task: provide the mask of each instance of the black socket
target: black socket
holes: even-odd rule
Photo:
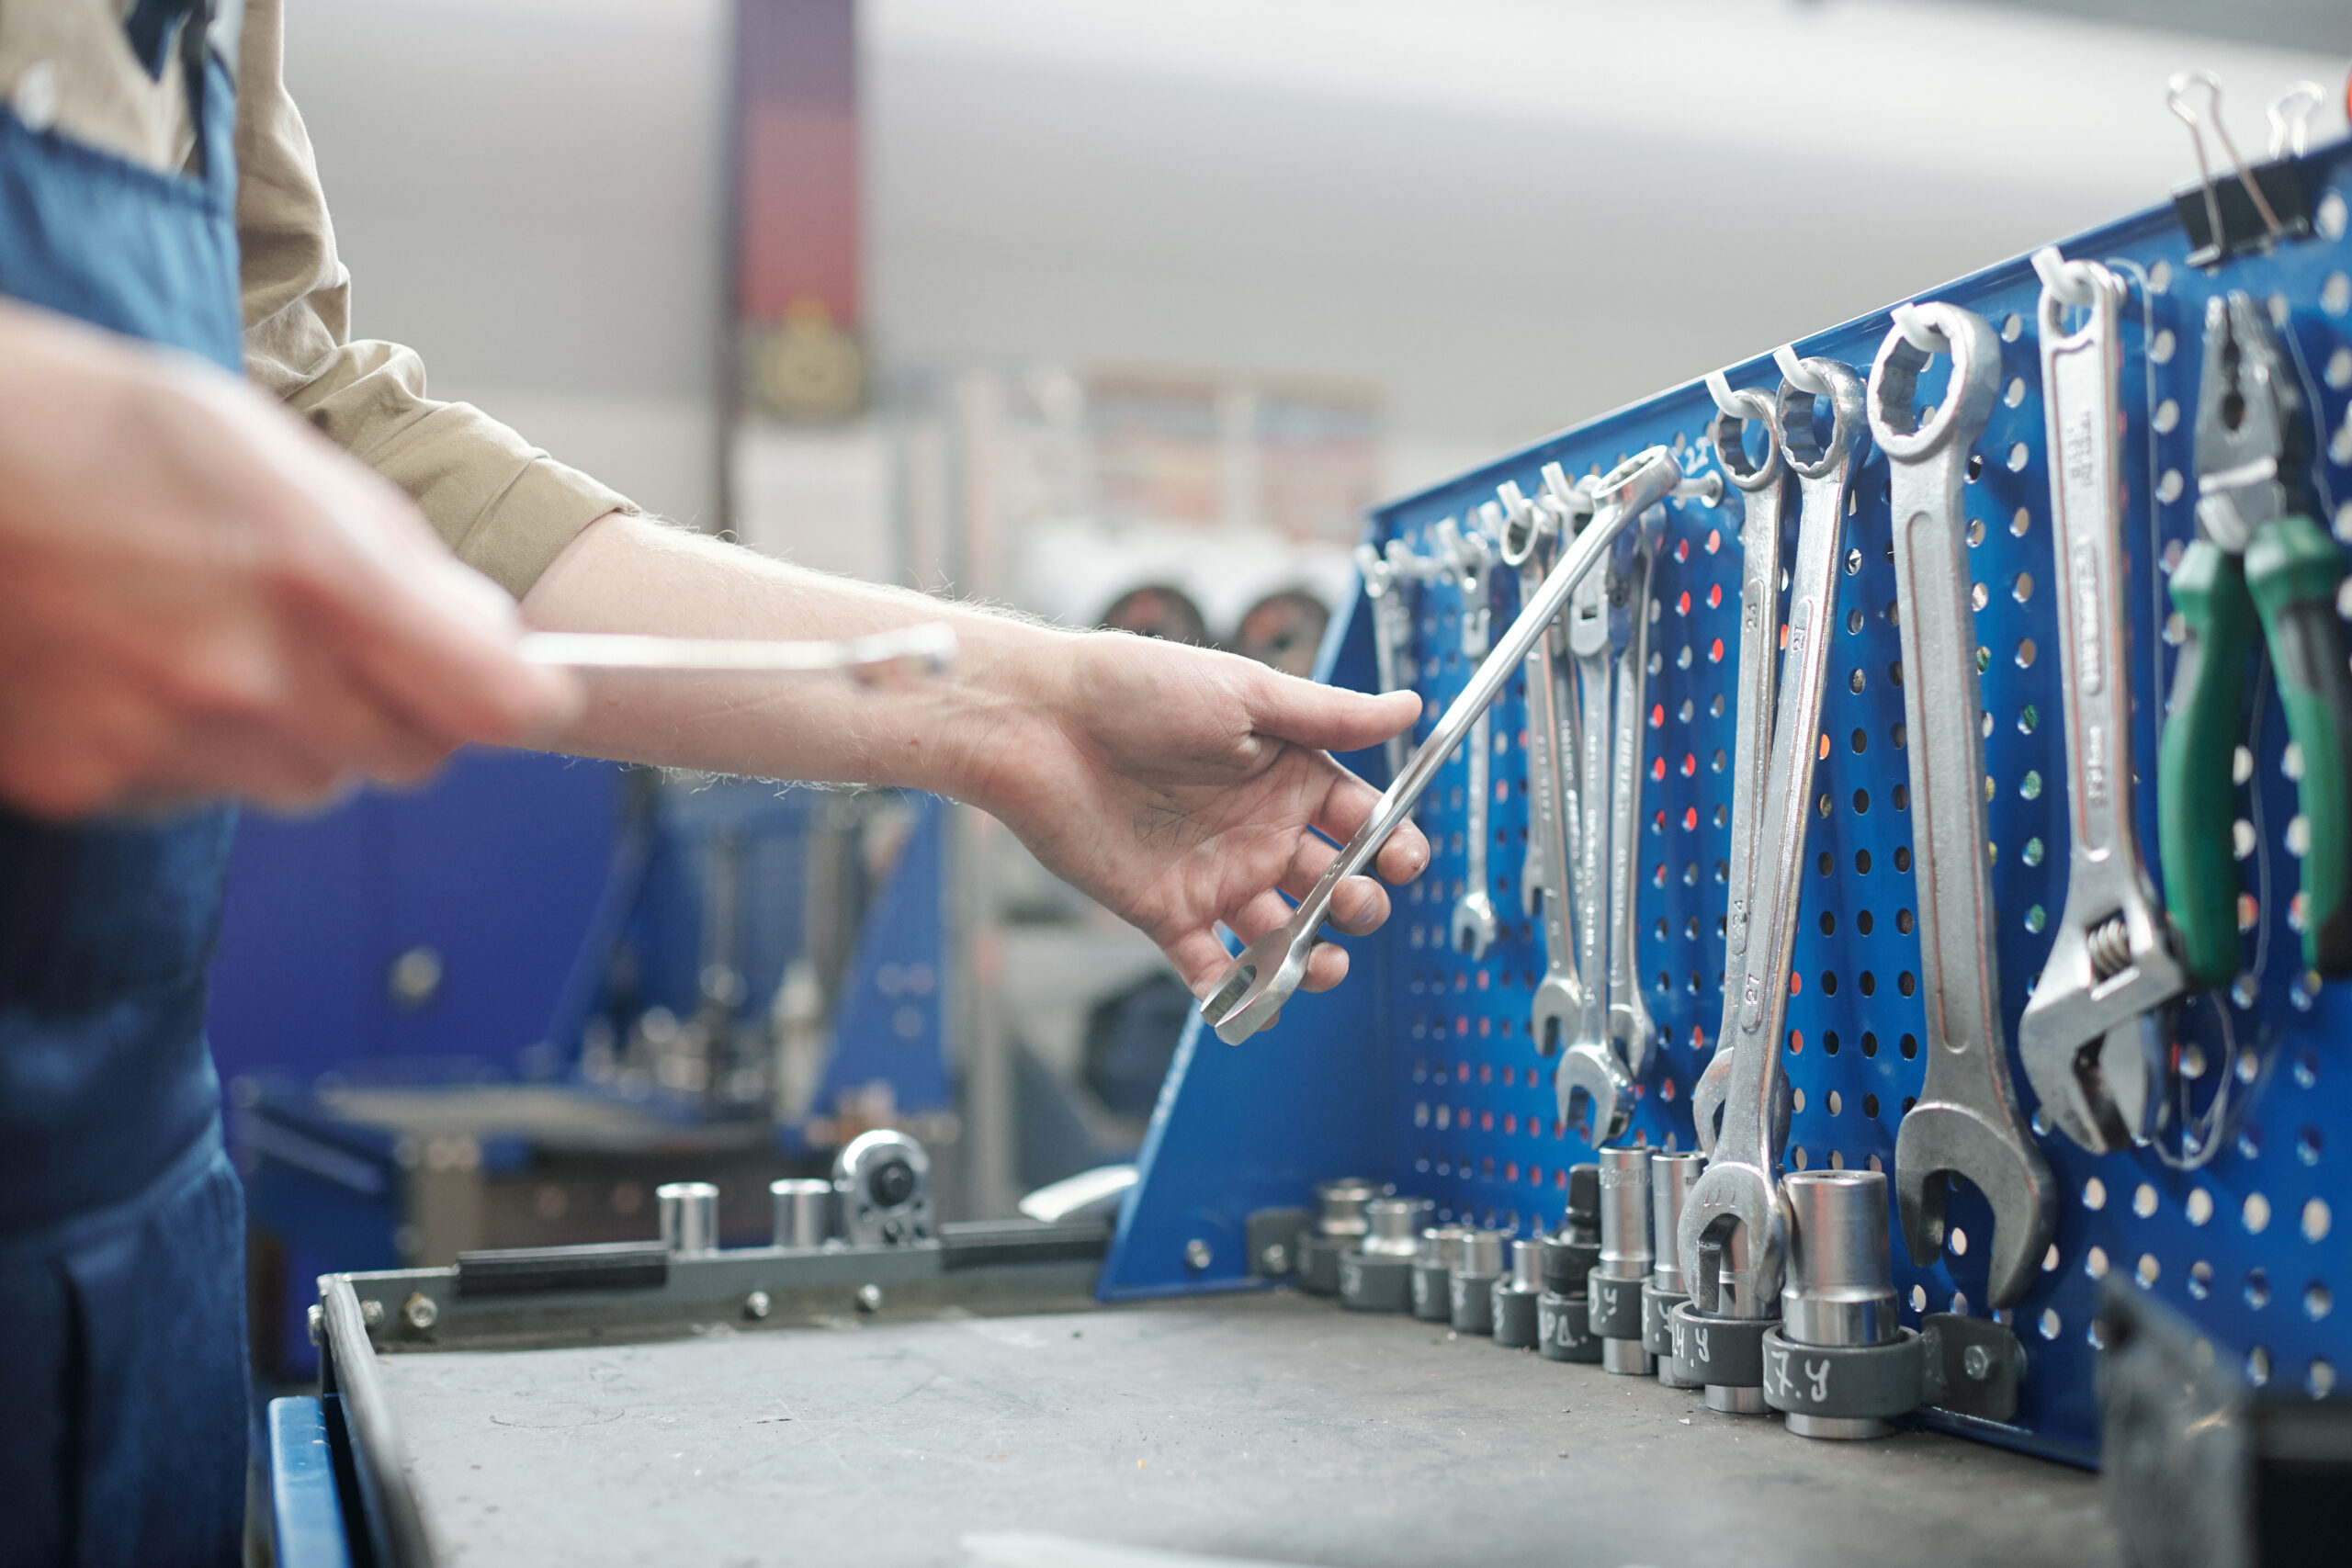
[[[1577,1244],[1589,1243],[1597,1247],[1600,1240],[1600,1168],[1596,1163],[1575,1164],[1570,1168],[1563,1233],[1566,1239]]]
[[[874,1202],[882,1207],[894,1208],[905,1203],[914,1192],[917,1180],[910,1164],[903,1158],[892,1158],[875,1168],[868,1177],[868,1191]]]
[[[1588,1277],[1599,1262],[1600,1247],[1597,1236],[1589,1241],[1568,1239],[1565,1233],[1543,1237],[1540,1246],[1540,1268],[1544,1289],[1564,1295],[1582,1295],[1586,1291]]]

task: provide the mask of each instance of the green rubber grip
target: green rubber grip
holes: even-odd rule
[[[2245,582],[2259,613],[2290,732],[2301,753],[2300,811],[2310,838],[2302,858],[2303,946],[2307,967],[2327,976],[2352,973],[2352,655],[2335,598],[2346,570],[2343,551],[2312,519],[2298,514],[2266,524],[2253,536],[2245,558]]]
[[[2202,537],[2188,545],[2171,576],[2169,592],[2186,631],[2158,750],[2158,827],[2165,895],[2189,976],[2206,988],[2225,986],[2237,976],[2242,953],[2237,919],[2238,873],[2232,842],[2234,810],[2233,752],[2241,738],[2247,671],[2256,624],[2241,559]]]

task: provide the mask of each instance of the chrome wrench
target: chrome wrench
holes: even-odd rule
[[[1527,738],[1525,747],[1529,826],[1520,885],[1521,910],[1532,919],[1544,916],[1545,890],[1550,881],[1555,808],[1552,745],[1557,721],[1557,693],[1554,678],[1556,636],[1548,634],[1535,644],[1523,666]],[[1506,481],[1497,488],[1505,518],[1499,536],[1501,559],[1519,572],[1521,604],[1528,604],[1538,591],[1563,534],[1572,536],[1576,524],[1590,513],[1590,498],[1580,491],[1568,490],[1582,508],[1565,523],[1547,493],[1543,503],[1529,501],[1515,483]]]
[[[1238,1043],[1271,1022],[1305,977],[1309,954],[1329,913],[1330,897],[1340,881],[1363,870],[1392,831],[1405,820],[1447,759],[1586,576],[1604,558],[1616,534],[1668,492],[1682,475],[1670,451],[1652,446],[1621,464],[1595,485],[1596,516],[1555,563],[1534,600],[1527,604],[1444,712],[1368,817],[1285,922],[1248,943],[1230,964],[1202,1008],[1204,1018],[1227,1043]]]
[[[1962,488],[1970,450],[1985,427],[1998,388],[2001,352],[1994,330],[1980,316],[1943,303],[1902,308],[1873,364],[1869,385],[1871,435],[1888,455],[1914,845],[1913,857],[1927,1065],[1923,1091],[1897,1129],[1895,1186],[1907,1249],[1922,1267],[1939,1258],[1945,1243],[1946,1173],[1965,1177],[1985,1196],[1995,1217],[1987,1286],[1992,1306],[2013,1304],[2036,1278],[2055,1222],[2055,1192],[2047,1163],[2028,1133],[2009,1081],[2000,1007],[1984,821],[1983,736]],[[1916,382],[1937,351],[1951,355],[1950,385],[1924,425],[1915,412]]]
[[[1736,705],[1727,872],[1724,1005],[1714,1052],[1693,1088],[1693,1114],[1701,1148],[1712,1153],[1729,1081],[1737,1025],[1739,988],[1732,979],[1742,973],[1751,926],[1752,883],[1758,862],[1758,838],[1770,768],[1774,697],[1779,662],[1781,535],[1785,468],[1776,400],[1760,390],[1731,391],[1719,372],[1708,380],[1719,411],[1712,433],[1720,463],[1747,498],[1742,529],[1739,660],[1733,694]],[[1760,459],[1748,458],[1744,432],[1749,423],[1762,426],[1765,450]],[[1815,482],[1842,491],[1850,463]],[[1826,503],[1836,508],[1841,499],[1831,493]]]
[[[1413,609],[1406,595],[1411,558],[1401,541],[1392,540],[1385,556],[1368,542],[1357,546],[1353,556],[1365,593],[1373,607],[1376,684],[1382,694],[1408,688],[1414,682],[1400,678],[1399,658],[1408,659],[1412,643]],[[1400,775],[1408,755],[1409,728],[1384,743],[1390,780]]]
[[[1651,581],[1666,523],[1662,507],[1646,512],[1633,541],[1632,562],[1622,581],[1630,619],[1615,664],[1613,699],[1615,713],[1610,787],[1608,1033],[1630,1077],[1639,1080],[1648,1063],[1657,1031],[1643,999],[1636,957],[1640,808],[1646,722]]]
[[[1481,961],[1497,935],[1498,923],[1488,884],[1487,865],[1490,713],[1483,708],[1472,726],[1467,742],[1466,866],[1464,887],[1453,908],[1450,937],[1455,952]],[[1488,502],[1468,530],[1455,528],[1450,519],[1439,525],[1440,547],[1457,579],[1463,600],[1460,619],[1462,654],[1474,664],[1488,653],[1491,637],[1491,573],[1497,558],[1489,536],[1499,529],[1499,504]]]
[[[1579,1098],[1590,1105],[1590,1142],[1596,1148],[1622,1134],[1632,1118],[1633,1079],[1611,1042],[1609,1007],[1610,763],[1616,616],[1611,601],[1623,597],[1622,572],[1615,558],[1613,547],[1610,570],[1588,577],[1569,602],[1563,630],[1575,677],[1573,784],[1561,793],[1562,815],[1573,852],[1567,886],[1572,886],[1577,909],[1573,933],[1578,1001],[1572,1037],[1555,1071],[1555,1085],[1561,1120],[1574,1123]]]
[[[1751,897],[1759,919],[1736,975],[1736,1032],[1721,1124],[1707,1167],[1687,1199],[1677,1244],[1698,1311],[1759,1319],[1776,1313],[1786,1263],[1788,1222],[1779,1182],[1789,1103],[1781,1045],[1802,890],[1820,711],[1827,679],[1846,489],[1867,454],[1863,386],[1848,367],[1826,360],[1785,356],[1778,412],[1789,462],[1803,480],[1801,519],[1792,562],[1786,649],[1782,655],[1762,810],[1755,830]],[[1828,402],[1833,425],[1826,446],[1815,434],[1815,406],[1824,397]],[[1729,1305],[1718,1310],[1719,1277],[1733,1288]],[[1724,1264],[1709,1266],[1718,1251]]]
[[[1570,811],[1565,785],[1573,770],[1564,738],[1559,701],[1558,628],[1555,619],[1532,645],[1526,662],[1531,736],[1532,846],[1540,851],[1543,863],[1541,901],[1547,966],[1530,1000],[1530,1035],[1540,1054],[1549,1055],[1561,1049],[1586,1005],[1582,983],[1576,966],[1567,912],[1572,889]],[[1569,484],[1558,465],[1546,465],[1543,498],[1520,525],[1523,534],[1554,546],[1575,539],[1576,516],[1590,513],[1573,502],[1590,500]]]
[[[2045,279],[2038,316],[2047,424],[2072,840],[2066,900],[2045,965],[2024,1010],[2018,1037],[2024,1071],[2053,1123],[2092,1152],[2108,1153],[2151,1136],[2166,1070],[2159,1021],[2164,1006],[2189,990],[2188,978],[2170,949],[2165,918],[2140,851],[2133,819],[2131,708],[2121,531],[2120,317],[2128,294],[2120,278],[2093,261],[2061,261],[2053,250],[2034,258]],[[2063,329],[2068,304],[2086,306],[2087,321],[2071,335]]]

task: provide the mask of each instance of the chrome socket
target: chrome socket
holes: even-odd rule
[[[1600,1258],[1587,1281],[1591,1329],[1601,1343],[1601,1364],[1606,1371],[1626,1375],[1651,1376],[1655,1364],[1643,1338],[1642,1293],[1652,1271],[1650,1150],[1645,1148],[1611,1148],[1599,1151]]]
[[[672,1253],[683,1255],[707,1253],[718,1250],[718,1188],[707,1182],[677,1182],[660,1185],[656,1190],[661,1240]]]
[[[1452,1275],[1462,1260],[1464,1243],[1471,1233],[1466,1226],[1444,1225],[1426,1228],[1421,1233],[1419,1251],[1414,1259],[1411,1281],[1411,1312],[1418,1320],[1444,1323],[1452,1318],[1451,1286]]]
[[[1790,1215],[1790,1263],[1781,1295],[1781,1337],[1792,1347],[1852,1348],[1889,1345],[1901,1337],[1898,1300],[1891,1279],[1890,1212],[1886,1177],[1879,1171],[1826,1169],[1788,1173],[1782,1183]],[[1789,1429],[1805,1437],[1848,1440],[1878,1437],[1890,1430],[1886,1420],[1869,1417],[1791,1414],[1785,1416]]]

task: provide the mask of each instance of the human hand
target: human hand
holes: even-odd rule
[[[520,661],[514,608],[497,587],[455,560],[405,497],[248,385],[185,356],[147,349],[41,311],[0,301],[0,801],[52,818],[230,793],[283,806],[318,801],[363,775],[395,782],[419,778],[459,742],[513,742],[563,722],[578,701],[571,680]]]
[[[1049,869],[1150,935],[1196,997],[1208,994],[1229,962],[1213,927],[1221,920],[1246,942],[1283,923],[1291,910],[1275,890],[1302,899],[1371,813],[1380,793],[1337,763],[1329,753],[1376,745],[1411,724],[1420,709],[1410,693],[1374,696],[1288,677],[1236,656],[1118,634],[1057,638],[1040,679],[1045,725],[996,724],[979,742],[968,796],[1009,825]],[[1347,934],[1367,934],[1388,918],[1388,895],[1371,876],[1341,881],[1331,901],[1331,926]],[[1430,847],[1409,820],[1394,830],[1374,863],[1388,883],[1408,883],[1428,864]],[[1348,953],[1327,942],[1311,955],[1304,988],[1328,990],[1346,975]]]

